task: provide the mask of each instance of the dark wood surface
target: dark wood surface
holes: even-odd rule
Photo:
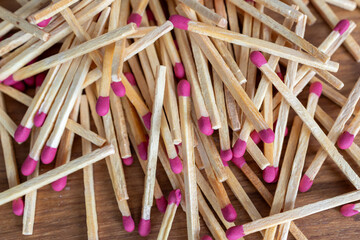
[[[49,185],[38,190],[38,196],[34,232],[32,236],[22,236],[22,217],[13,216],[10,203],[0,206],[0,239],[86,239],[87,237],[82,170],[68,176],[68,185],[62,192],[54,192]],[[143,189],[144,175],[136,158],[131,167],[125,167],[127,186],[130,199],[128,202],[136,225],[136,230],[132,233],[125,232],[122,226],[121,216],[116,203],[105,162],[101,161],[94,165],[95,188],[99,230],[99,239],[155,239],[163,217],[154,206],[152,210],[152,232],[147,238],[141,238],[137,232],[137,226],[140,218]],[[295,221],[306,236],[310,239],[359,239],[360,229],[360,215],[349,218],[343,217],[339,212],[339,207]],[[327,159],[310,191],[298,195],[296,206],[301,206],[348,192],[354,189],[331,160]],[[341,91],[346,97],[360,74],[360,64],[356,63],[347,51],[342,46],[334,55],[332,59],[342,64],[337,75],[346,85]],[[242,173],[235,166],[231,165],[233,171],[263,217],[269,213],[269,207]],[[318,19],[317,23],[306,29],[306,38],[317,47],[331,31],[318,14]],[[184,212],[179,208],[176,214],[173,226],[170,233],[169,239],[186,239],[186,217]],[[27,107],[7,97],[6,96],[6,102],[9,114],[18,125]],[[243,224],[251,220],[243,208],[225,184],[231,200],[238,214],[237,224]],[[14,143],[18,167],[25,159],[29,150],[29,141],[19,145]],[[332,7],[340,18],[348,18],[360,24],[360,9],[350,12],[334,7]],[[171,187],[163,169],[158,165],[157,177],[165,196],[171,191]],[[340,108],[324,97],[320,97],[320,105],[335,119]],[[0,149],[0,192],[8,188],[3,158],[2,149]],[[307,156],[306,168],[309,164],[320,146],[312,136]],[[72,159],[79,157],[81,153],[81,139],[76,135],[73,148]],[[246,155],[247,162],[257,174],[261,176],[260,170],[254,163],[250,156]],[[1,1],[1,5],[11,9],[17,9],[16,1]],[[342,152],[357,172],[360,173],[360,169],[346,153]],[[210,232],[201,219],[201,236]],[[40,174],[53,168],[54,164],[41,166]],[[259,232],[245,237],[245,239],[261,239]],[[307,99],[308,88],[299,96],[303,101]],[[360,31],[358,27],[352,35],[359,41]],[[267,184],[272,193],[275,189],[276,184]],[[292,118],[287,126],[291,127]],[[21,182],[26,180],[22,175]]]

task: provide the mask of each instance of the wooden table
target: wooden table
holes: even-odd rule
[[[68,176],[68,185],[62,192],[54,192],[49,185],[39,189],[34,230],[34,234],[30,236],[22,236],[22,218],[13,215],[10,203],[0,207],[0,239],[86,239],[87,237],[82,170]],[[163,217],[154,206],[152,213],[152,232],[147,238],[141,238],[137,232],[137,226],[140,218],[144,179],[144,175],[136,158],[131,167],[125,167],[125,171],[129,196],[129,205],[136,224],[136,230],[132,233],[125,232],[122,225],[122,219],[115,200],[105,161],[100,162],[94,165],[95,188],[99,230],[99,239],[155,239]],[[336,208],[295,221],[298,226],[309,239],[359,239],[360,229],[360,214],[350,218],[346,218],[341,215],[338,208]],[[348,192],[354,189],[329,158],[324,165],[312,188],[308,193],[300,193],[295,206],[301,206]],[[337,75],[346,85],[341,92],[347,96],[360,74],[360,67],[342,46],[335,54],[332,59],[342,64]],[[235,166],[231,165],[233,171],[260,212],[262,216],[268,216],[270,208],[242,173]],[[306,38],[316,46],[332,31],[324,22],[317,13],[318,22],[306,30]],[[168,239],[186,239],[186,215],[179,207]],[[26,107],[6,96],[6,101],[9,114],[18,125],[25,111]],[[238,214],[237,224],[242,224],[250,221],[250,218],[226,185],[232,203]],[[19,169],[29,150],[29,140],[21,145],[14,144]],[[170,184],[160,163],[157,176],[165,196],[171,191]],[[350,12],[333,7],[340,18],[348,17],[360,25],[360,9]],[[320,104],[334,119],[340,109],[325,97],[321,97]],[[2,152],[0,148],[0,192],[8,188]],[[308,152],[306,166],[312,160],[319,146],[312,136]],[[77,135],[74,142],[72,158],[78,158],[81,154],[81,141]],[[13,10],[17,8],[15,1],[2,1],[1,5]],[[250,157],[246,155],[249,164],[260,177],[261,172]],[[207,227],[201,219],[201,236],[209,233]],[[40,174],[53,168],[54,164],[41,166]],[[261,239],[259,232],[246,237],[246,239]],[[308,87],[301,95],[302,102],[307,99]],[[360,32],[358,27],[353,35],[359,42]],[[360,168],[350,160],[351,165],[360,174]],[[274,193],[276,184],[267,184],[270,190]],[[25,177],[21,176],[21,182],[26,181]],[[346,158],[350,159],[347,154],[343,152]]]

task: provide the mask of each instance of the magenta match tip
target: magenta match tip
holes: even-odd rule
[[[21,216],[23,215],[24,207],[24,203],[22,198],[17,198],[19,199],[13,200],[12,205],[13,213],[17,216]]]
[[[149,112],[148,113],[143,116],[142,115],[143,122],[145,126],[149,131],[151,127],[151,118],[152,114],[153,113]]]
[[[57,148],[54,148],[49,146],[45,146],[41,154],[41,160],[43,164],[50,164],[55,158],[57,150]]]
[[[237,140],[234,145],[233,148],[233,158],[238,158],[242,157],[245,153],[247,143],[244,141],[240,139],[237,139]]]
[[[67,183],[67,176],[63,177],[51,183],[51,184],[53,190],[58,192],[63,190],[65,187]]]
[[[244,157],[238,157],[240,158],[233,157],[233,159],[231,160],[237,167],[241,169],[242,167],[246,162]]]
[[[158,209],[161,213],[165,213],[168,203],[165,197],[163,196],[158,199],[154,199],[156,200],[156,205]]]
[[[172,171],[176,174],[182,173],[181,172],[183,168],[182,162],[181,161],[179,157],[177,155],[175,158],[171,159],[169,159],[169,161]]]
[[[132,86],[136,86],[137,85],[134,75],[130,72],[125,72],[124,75]]]
[[[180,80],[177,86],[178,97],[179,96],[186,97],[190,97],[191,90],[191,86],[189,82],[187,80],[183,79],[184,80]]]
[[[31,76],[31,77],[24,79],[25,84],[31,87],[35,85],[35,80],[34,76]]]
[[[37,75],[36,74],[35,81],[35,85],[36,87],[40,87],[45,79],[46,78],[46,74],[45,73],[41,73]]]
[[[350,147],[352,144],[354,140],[355,135],[348,133],[350,132],[346,131],[342,133],[338,139],[337,144],[340,149],[346,149],[350,148]]]
[[[137,146],[139,155],[142,160],[147,160],[147,150],[148,142],[143,142],[141,143]]]
[[[304,175],[301,180],[300,182],[299,189],[300,192],[304,192],[308,191],[311,187],[313,183],[313,179],[312,181],[307,175]]]
[[[34,117],[33,121],[35,126],[37,127],[41,127],[43,124],[47,116],[47,114],[43,112],[37,112],[35,116]]]
[[[340,20],[334,28],[333,31],[335,31],[339,32],[340,36],[341,35],[349,28],[350,24],[350,22],[348,20],[344,19],[342,20]]]
[[[273,130],[270,128],[262,130],[259,132],[259,136],[261,140],[265,143],[272,143],[274,140],[275,136]]]
[[[147,8],[146,11],[147,17],[149,21],[155,21],[155,18],[152,11],[150,10],[152,9]]]
[[[17,82],[14,84],[10,86],[12,87],[19,91],[24,92],[26,90],[26,86],[25,86],[24,82]]]
[[[206,235],[202,237],[201,240],[213,240],[212,237],[208,236],[210,235]]]
[[[220,156],[223,161],[229,161],[233,158],[233,154],[231,149],[227,149],[229,150],[220,150]]]
[[[261,140],[259,134],[254,130],[253,130],[250,135],[250,137],[251,137],[255,144],[259,144]]]
[[[315,82],[311,84],[309,92],[312,93],[316,94],[319,98],[321,96],[322,90],[322,84],[319,82]]]
[[[2,83],[8,86],[14,85],[14,84],[18,82],[13,79],[13,75],[10,75],[10,76],[3,80]]]
[[[27,128],[21,125],[19,125],[16,130],[14,134],[14,138],[16,142],[21,143],[26,141],[30,134],[31,130],[30,128]]]
[[[44,20],[37,24],[37,26],[42,27],[46,27],[49,23],[51,21],[51,17],[49,18]]]
[[[250,55],[250,59],[254,65],[255,65],[259,68],[268,62],[266,60],[265,58],[262,54],[261,52],[257,51],[253,51]]]
[[[135,224],[133,218],[130,216],[124,216],[122,217],[123,223],[123,224],[125,231],[129,232],[133,232],[135,228]]]
[[[342,206],[340,210],[341,214],[346,217],[350,217],[359,213],[358,211],[354,209],[355,205],[356,204],[347,204],[343,206]]]
[[[222,160],[222,162],[224,166],[224,167],[228,167],[229,165],[228,166],[228,161],[226,161]]]
[[[175,76],[179,79],[181,79],[185,77],[185,70],[183,64],[181,62],[177,62],[176,64],[175,62],[174,70]]]
[[[131,156],[127,158],[122,158],[122,160],[125,166],[131,166],[133,164],[133,160],[134,161],[132,156]]]
[[[180,15],[172,15],[171,17],[170,15],[169,21],[173,24],[175,28],[178,28],[184,30],[188,30],[188,22],[191,20],[187,18]]]
[[[147,220],[141,218],[139,225],[139,231],[138,229],[140,236],[146,237],[145,236],[149,235],[151,228],[151,224],[150,220],[151,219]]]
[[[23,164],[22,163],[21,171],[24,176],[28,176],[33,173],[38,163],[39,162],[35,160],[29,156],[25,159],[25,160]]]
[[[266,167],[263,171],[263,178],[265,182],[269,183],[273,183],[277,181],[278,177],[279,168],[277,167],[270,166]]]
[[[121,97],[125,96],[126,92],[126,90],[122,82],[120,81],[116,82],[112,82],[111,84],[111,87],[116,96]]]
[[[169,206],[171,204],[176,204],[178,206],[181,200],[181,195],[182,197],[180,189],[176,189],[176,190],[171,191],[168,197],[168,202]]]
[[[210,119],[209,117],[200,117],[202,118],[198,119],[198,124],[200,131],[204,134],[208,136],[212,135],[214,131],[212,128],[211,124]]]
[[[100,96],[97,101],[96,106],[96,112],[97,112],[99,116],[104,116],[108,113],[109,109],[109,96],[106,97]]]
[[[243,227],[241,224],[240,226],[236,226],[229,228],[226,232],[226,236],[228,240],[237,240],[243,237],[244,235],[245,237],[244,229],[243,231]]]
[[[142,16],[141,15],[136,13],[132,13],[129,17],[127,21],[127,24],[131,23],[135,23],[137,26],[138,28],[140,25],[142,20]]]
[[[229,222],[234,222],[236,220],[237,216],[237,214],[233,206],[231,205],[233,204],[228,204],[227,206],[221,209],[222,214],[225,220]]]

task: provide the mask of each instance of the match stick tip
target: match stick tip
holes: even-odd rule
[[[246,162],[244,157],[238,157],[240,158],[233,157],[233,159],[231,160],[237,167],[241,169]]]
[[[136,86],[137,84],[136,80],[134,76],[131,72],[125,72],[124,75],[132,86]]]
[[[41,73],[37,75],[36,74],[35,81],[35,85],[36,87],[40,87],[44,81],[46,76],[46,75],[45,73]]]
[[[25,86],[24,82],[20,81],[22,82],[17,82],[10,86],[12,87],[19,91],[24,92],[26,90],[26,86]]]
[[[111,87],[116,96],[121,97],[125,96],[126,92],[126,90],[122,82],[123,81],[119,81],[115,82],[115,81],[111,83]]]
[[[299,189],[300,192],[307,192],[311,187],[313,183],[313,180],[312,180],[305,174],[302,178],[300,182]]]
[[[53,190],[58,192],[63,190],[65,187],[67,183],[67,176],[63,177],[51,183],[51,184]]]
[[[340,36],[341,35],[349,28],[350,24],[349,20],[345,19],[341,20],[340,20],[334,28],[333,31],[335,31],[339,32]]]
[[[275,135],[272,129],[270,128],[262,130],[259,132],[259,136],[261,140],[265,143],[272,143],[274,141]]]
[[[2,83],[8,86],[9,86],[13,85],[18,82],[14,80],[13,75],[8,76],[6,79],[5,78],[2,82]]]
[[[315,82],[311,84],[309,92],[312,93],[316,94],[319,98],[321,96],[322,90],[322,84],[319,82]]]
[[[97,112],[99,116],[104,116],[108,113],[109,109],[109,96],[103,97],[104,96],[99,96],[99,97],[96,104],[96,112]]]
[[[168,205],[172,204],[176,204],[178,206],[181,200],[181,195],[182,197],[180,189],[176,189],[176,190],[171,191],[168,197]]]
[[[261,52],[257,51],[253,51],[250,55],[250,59],[254,65],[255,65],[259,68],[268,62],[266,60],[265,58]]]
[[[16,130],[14,134],[14,138],[17,143],[21,143],[26,141],[30,134],[31,130],[31,128],[28,128],[21,125],[19,125]]]
[[[155,21],[155,17],[154,17],[153,13],[150,8],[147,8],[146,10],[146,14],[149,21]]]
[[[263,170],[263,178],[265,182],[269,183],[273,183],[277,181],[278,177],[279,169],[278,167],[269,166],[267,167]]]
[[[29,86],[31,87],[35,86],[35,80],[34,76],[31,76],[31,77],[24,79],[24,83]]]
[[[144,237],[148,235],[149,235],[151,228],[151,224],[150,219],[148,220],[144,220],[146,219],[141,218],[139,225],[139,235]]]
[[[43,164],[50,164],[55,158],[57,150],[57,148],[54,148],[46,145],[43,150],[41,154],[41,160]]]
[[[170,15],[169,21],[173,24],[175,28],[178,28],[184,30],[188,30],[188,22],[191,20],[183,16],[179,15],[172,15],[171,17]]]
[[[133,164],[133,160],[134,161],[132,156],[126,158],[122,158],[122,160],[125,166],[131,166]]]
[[[223,208],[221,210],[223,216],[226,221],[230,222],[234,222],[236,220],[237,216],[237,214],[232,204],[231,203],[229,204]]]
[[[247,143],[239,138],[240,139],[237,139],[233,147],[233,156],[234,158],[238,158],[242,157],[245,153]]]
[[[175,62],[174,70],[175,76],[179,79],[181,79],[185,77],[185,70],[183,64],[181,62],[177,62],[176,64]]]
[[[24,207],[24,203],[22,198],[18,198],[18,199],[13,200],[12,204],[12,208],[13,212],[16,216],[21,216],[23,215]]]
[[[148,141],[144,142],[143,142],[138,145],[137,146],[139,155],[142,160],[147,160],[147,151]]]
[[[346,217],[350,217],[355,215],[359,213],[357,210],[354,210],[355,204],[347,204],[343,206],[342,206],[340,210],[341,214]]]
[[[51,20],[52,18],[51,17],[49,18],[44,20],[37,24],[37,26],[42,27],[42,28],[47,26]]]
[[[226,149],[228,150],[220,150],[220,156],[223,161],[229,161],[233,158],[233,154],[231,149]]]
[[[140,25],[142,20],[142,16],[141,15],[136,13],[132,13],[129,17],[127,21],[127,24],[131,23],[135,23],[137,26],[138,28]]]
[[[152,114],[153,113],[149,112],[148,113],[142,116],[143,121],[145,126],[149,131],[151,127],[151,118]]]
[[[156,201],[156,205],[158,209],[161,213],[165,213],[167,205],[168,205],[168,203],[165,197],[163,196],[159,197],[161,198],[155,199]]]
[[[179,157],[177,155],[175,158],[171,159],[169,159],[169,161],[172,171],[176,174],[178,174],[182,172],[183,166],[181,161]]]
[[[135,228],[135,224],[133,218],[130,216],[124,216],[122,217],[123,223],[123,224],[125,231],[129,232],[133,232]]]
[[[23,164],[22,163],[21,172],[24,176],[28,176],[33,173],[38,163],[39,162],[35,160],[29,156],[25,159],[25,160]]]
[[[186,97],[190,97],[191,90],[191,86],[189,82],[187,80],[183,79],[184,80],[180,80],[177,86],[178,97],[179,96]]]
[[[198,119],[198,124],[200,131],[204,134],[208,136],[212,135],[214,131],[212,128],[211,122],[209,117],[200,117],[202,118]]]
[[[355,135],[348,133],[350,132],[346,131],[342,133],[338,139],[337,144],[339,148],[344,150],[350,148],[354,140]]]
[[[240,226],[236,226],[229,228],[226,232],[226,236],[228,239],[229,240],[236,240],[243,237],[244,235],[245,237],[244,229],[243,231],[243,227],[241,224]]]
[[[258,133],[254,130],[253,130],[250,135],[250,136],[254,142],[255,144],[259,144],[261,140]]]
[[[208,236],[210,235],[206,235],[202,237],[201,240],[213,240],[212,237]]]
[[[47,116],[47,114],[43,112],[37,112],[35,116],[34,117],[33,121],[35,126],[37,127],[41,127],[43,124]]]
[[[226,161],[222,160],[222,162],[224,166],[224,167],[228,167],[229,165],[228,166],[228,161]]]

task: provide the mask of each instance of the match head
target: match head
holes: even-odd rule
[[[225,220],[229,222],[234,222],[236,220],[237,216],[237,214],[232,204],[231,203],[229,204],[225,207],[221,209],[222,214]]]
[[[31,76],[31,77],[24,79],[24,83],[29,86],[31,87],[35,85],[35,80],[34,76]]]
[[[147,8],[146,10],[146,14],[149,21],[155,21],[155,17],[154,17],[153,13],[150,8]]]
[[[3,80],[2,83],[8,86],[14,85],[14,84],[18,82],[14,80],[13,75],[10,75],[10,76]]]
[[[315,94],[319,97],[321,96],[322,90],[322,84],[319,82],[315,82],[311,84],[309,91],[310,93],[314,93]]]
[[[272,143],[274,141],[275,135],[272,129],[270,128],[262,130],[259,132],[259,136],[261,140],[265,143]]]
[[[244,235],[245,237],[244,229],[243,231],[243,227],[241,224],[240,226],[236,226],[229,228],[226,232],[226,236],[228,240],[236,240],[242,238]]]
[[[63,177],[51,183],[51,184],[53,190],[58,192],[63,190],[65,187],[67,183],[67,176]]]
[[[36,74],[35,81],[35,85],[36,87],[40,87],[45,79],[46,75],[45,73],[41,73],[37,75]]]
[[[233,154],[231,149],[227,149],[229,150],[220,150],[220,156],[223,161],[229,161],[233,158]]]
[[[212,128],[211,122],[209,117],[200,117],[202,118],[198,119],[198,124],[200,131],[204,134],[208,136],[212,135],[214,131]]]
[[[185,77],[185,70],[183,64],[181,62],[177,62],[176,64],[175,62],[174,70],[175,76],[179,79],[181,79]]]
[[[41,160],[43,164],[50,164],[55,158],[57,150],[57,148],[54,148],[46,145],[43,150],[41,154]]]
[[[126,90],[122,82],[121,81],[115,82],[115,81],[111,83],[111,87],[116,96],[121,97],[125,96],[126,92]]]
[[[183,79],[184,80],[180,80],[177,86],[178,97],[179,96],[186,97],[190,97],[191,91],[191,86],[190,84],[187,80]]]
[[[214,240],[208,235],[206,235],[202,237],[201,240]]]
[[[234,157],[231,161],[239,168],[241,169],[246,162],[244,157],[236,158]]]
[[[123,220],[123,224],[125,231],[129,232],[133,232],[135,228],[135,224],[134,221],[131,216],[123,216],[122,219]]]
[[[170,16],[169,20],[174,26],[176,28],[184,30],[188,30],[188,22],[191,20],[187,18],[180,15],[173,15],[171,16]]]
[[[273,183],[277,181],[278,177],[279,169],[278,167],[269,166],[267,167],[263,170],[263,178],[265,182],[269,183]]]
[[[255,144],[259,144],[261,140],[259,134],[254,130],[253,130],[250,135],[250,137],[251,137]]]
[[[354,209],[355,205],[356,204],[347,204],[343,206],[342,206],[340,210],[341,214],[346,217],[350,217],[355,215],[359,213],[358,211]]]
[[[254,65],[255,65],[259,68],[265,64],[267,64],[267,61],[261,52],[257,51],[253,51],[250,55],[250,59]]]
[[[312,181],[305,173],[304,176],[302,178],[300,182],[299,189],[300,192],[307,192],[311,187],[313,183],[313,179]]]
[[[245,153],[247,143],[239,138],[240,139],[237,139],[233,147],[233,158],[238,158],[242,157]]]
[[[182,197],[180,189],[176,189],[176,190],[171,191],[168,197],[168,202],[169,206],[171,204],[176,204],[178,206],[181,200],[181,195]]]
[[[156,203],[156,205],[158,209],[161,213],[165,213],[168,203],[165,197],[163,196],[158,199],[155,199]]]
[[[142,160],[147,160],[147,150],[148,142],[143,142],[138,145],[137,146],[138,151],[139,155]]]
[[[144,237],[148,235],[149,235],[149,234],[151,230],[151,224],[150,220],[151,219],[147,220],[141,218],[139,225],[139,235]]]
[[[13,213],[17,216],[21,216],[23,215],[24,207],[24,203],[22,198],[18,198],[18,199],[13,200],[12,205]]]
[[[25,86],[24,82],[17,82],[14,84],[10,86],[16,89],[19,91],[24,92],[26,90],[26,86]]]
[[[338,139],[337,144],[340,149],[346,149],[350,148],[350,147],[352,144],[354,140],[355,135],[348,133],[350,132],[346,131],[342,133]]]
[[[21,172],[24,176],[28,176],[31,175],[34,171],[38,163],[39,162],[35,160],[29,156],[25,159],[25,160],[23,164],[22,163]]]
[[[341,35],[349,28],[350,24],[349,20],[345,19],[341,20],[340,20],[334,28],[333,31],[336,31]]]
[[[30,134],[31,130],[31,128],[28,128],[21,125],[19,125],[16,130],[14,134],[14,138],[17,143],[21,143],[26,141]]]
[[[148,113],[142,116],[142,119],[145,126],[149,131],[151,127],[151,118],[152,114],[153,113],[149,112]]]
[[[97,112],[99,116],[104,116],[108,113],[109,109],[109,96],[106,97],[100,96],[99,97],[96,104],[96,112]]]
[[[37,24],[37,26],[42,27],[46,27],[48,25],[52,18],[51,17],[49,18],[44,20]]]
[[[126,158],[122,158],[122,160],[125,166],[131,166],[133,162],[134,161],[132,156]]]
[[[175,158],[171,159],[169,159],[169,161],[172,171],[176,174],[182,173],[181,172],[183,168],[182,162],[181,161],[179,157],[177,155]]]
[[[34,117],[33,121],[35,126],[37,127],[41,127],[43,124],[47,116],[47,114],[43,112],[37,112],[35,116]]]
[[[222,162],[224,166],[224,167],[228,167],[229,165],[228,166],[228,161],[226,161],[222,160]]]
[[[132,86],[136,86],[137,85],[134,75],[130,72],[125,72],[124,75]]]
[[[136,13],[132,13],[129,17],[127,21],[127,24],[131,23],[135,23],[137,26],[138,28],[140,25],[142,20],[142,16],[141,15]]]

